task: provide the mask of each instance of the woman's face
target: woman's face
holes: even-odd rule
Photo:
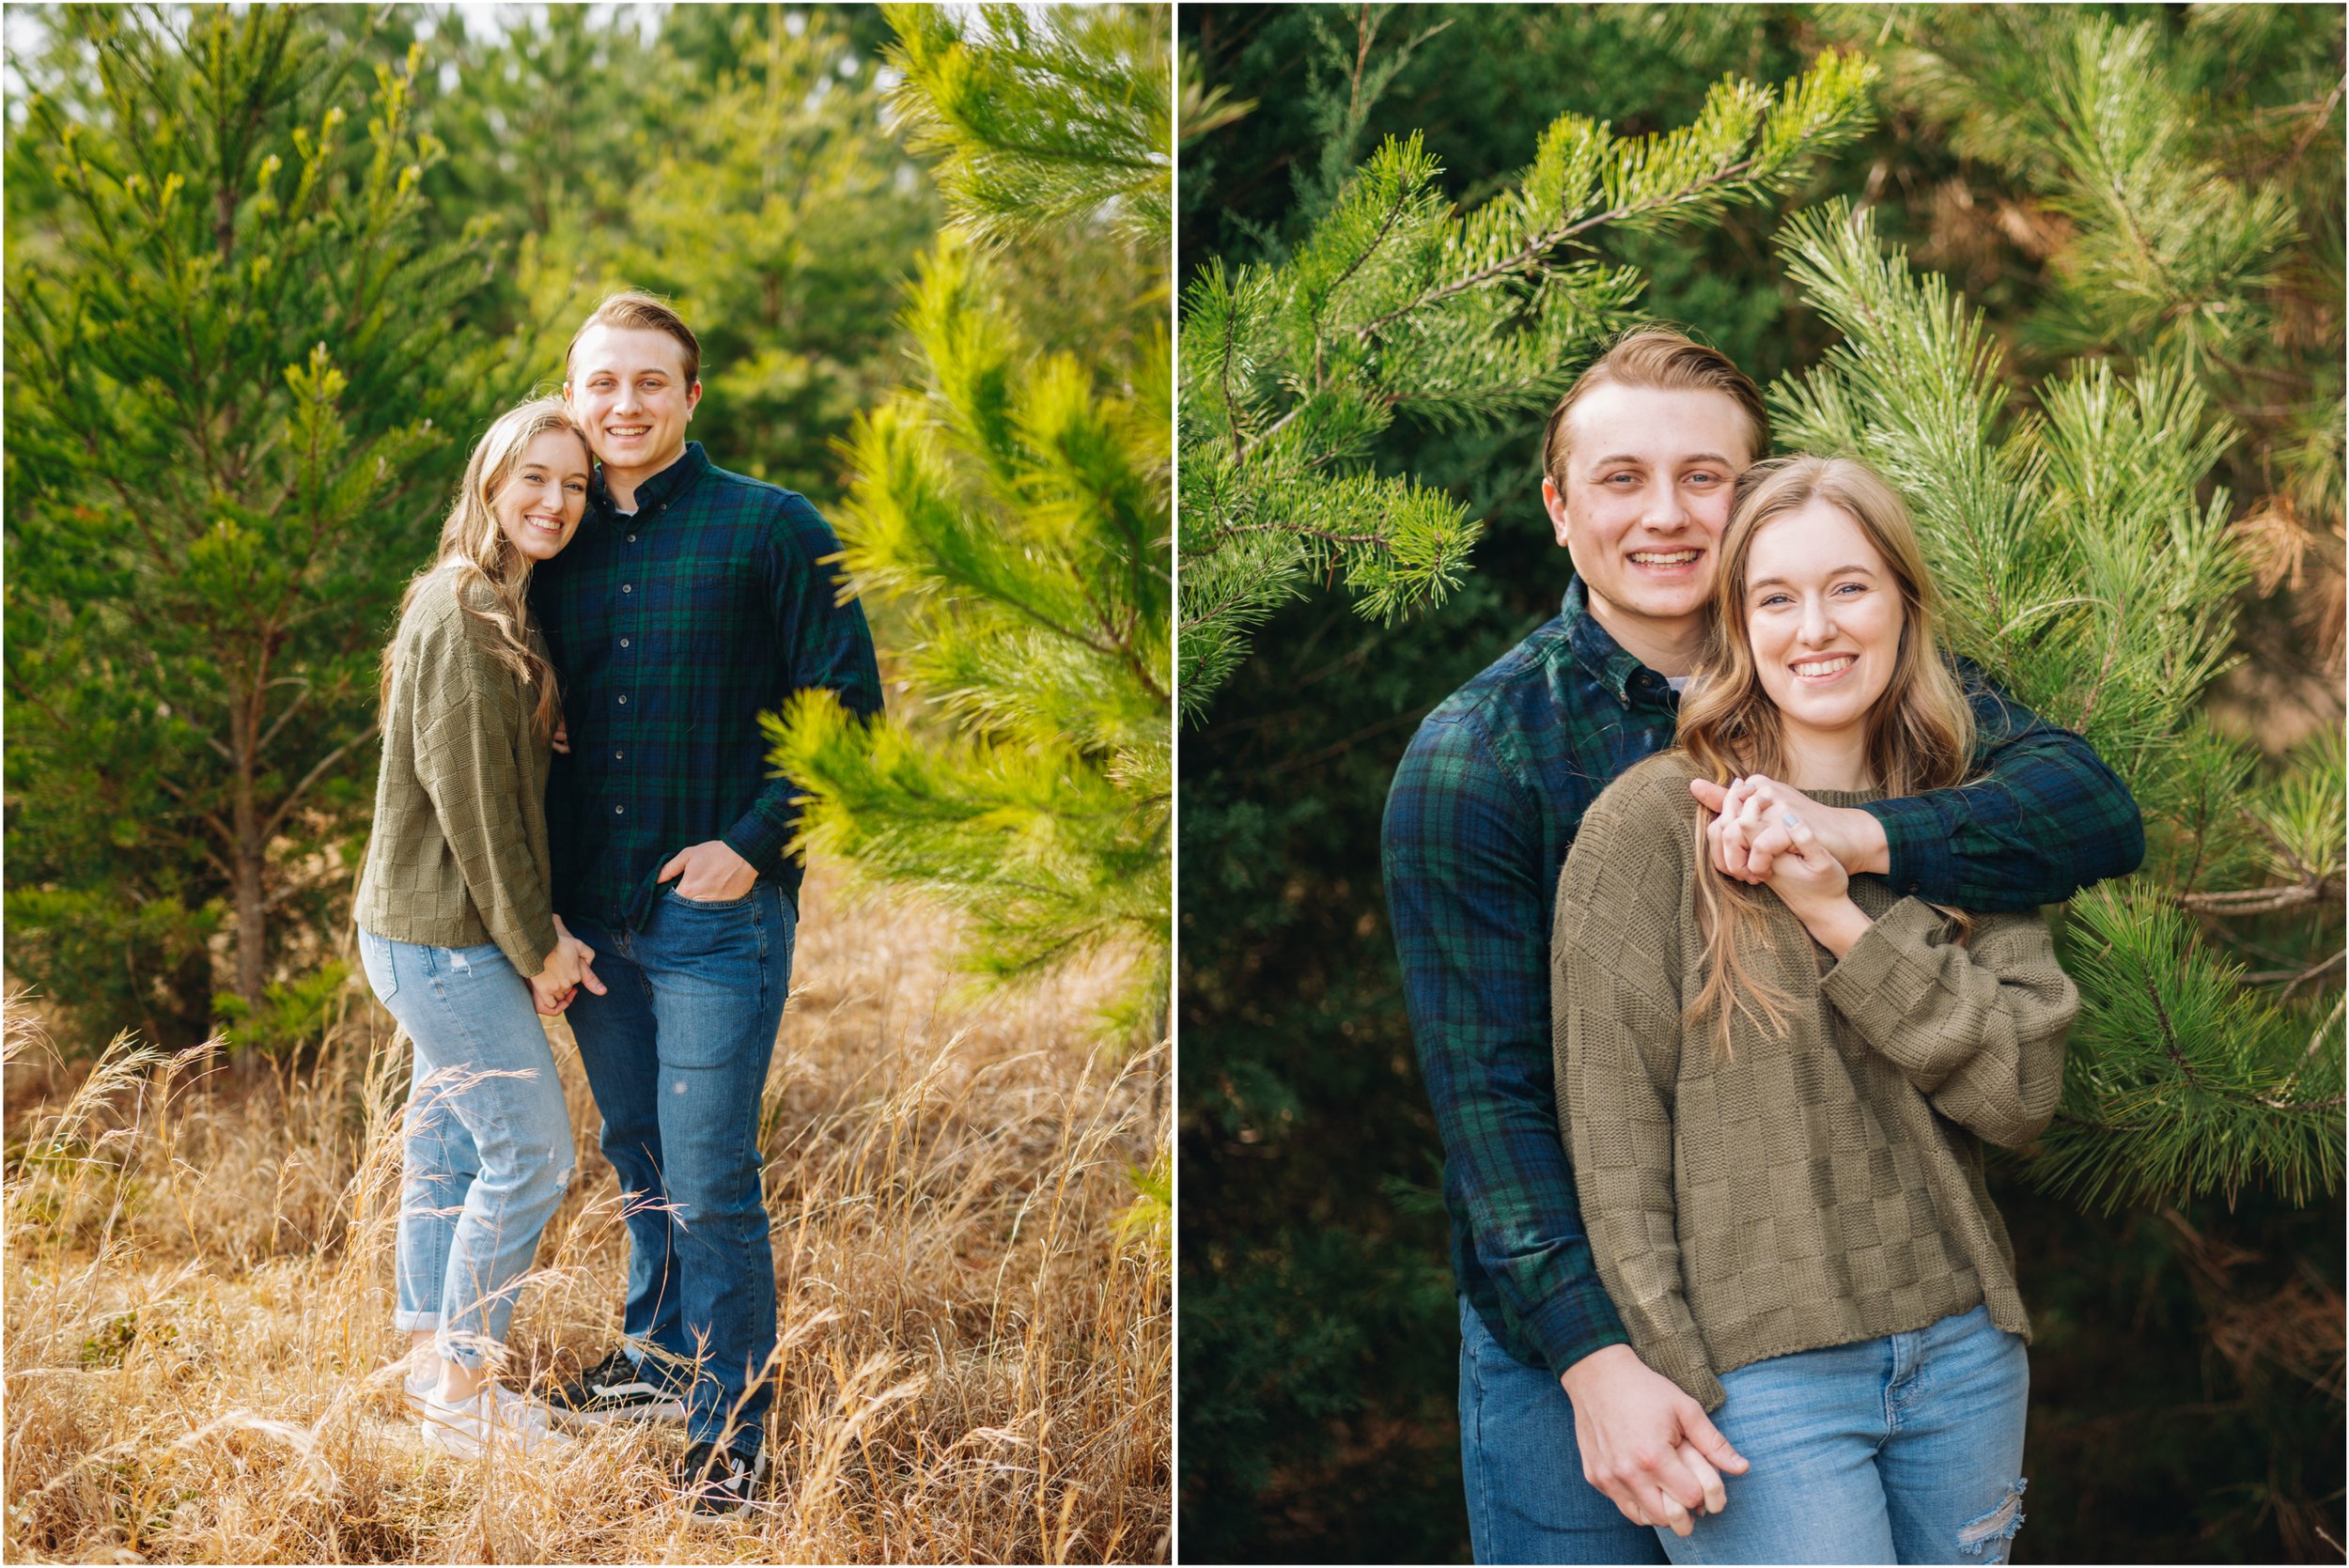
[[[554,557],[568,544],[582,520],[589,479],[588,458],[582,439],[567,430],[542,430],[525,447],[517,467],[493,498],[491,508],[502,533],[524,558],[538,563]]]
[[[1815,498],[1802,508],[1762,525],[1748,551],[1744,601],[1748,637],[1763,688],[1789,722],[1817,732],[1838,732],[1861,723],[1892,677],[1905,617],[1900,582],[1857,521],[1840,507]]]

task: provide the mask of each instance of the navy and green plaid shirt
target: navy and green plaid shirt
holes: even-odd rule
[[[1593,1263],[1558,1128],[1553,1085],[1548,949],[1557,879],[1584,812],[1612,779],[1674,739],[1677,695],[1590,616],[1579,579],[1567,588],[1561,613],[1438,706],[1420,726],[1392,783],[1383,826],[1384,877],[1419,1058],[1447,1155],[1444,1184],[1456,1281],[1497,1338],[1518,1360],[1560,1374],[1592,1351],[1628,1341]],[[1969,678],[1986,776],[1964,786],[1866,807],[1885,825],[1892,883],[1929,901],[1975,909],[2023,909],[2065,899],[2085,884],[2133,871],[2143,856],[2142,823],[2132,797],[2078,736],[2048,725]]]
[[[862,611],[826,561],[841,549],[831,528],[801,495],[714,467],[697,442],[673,464],[636,488],[634,513],[618,513],[599,474],[586,516],[569,548],[536,570],[531,596],[560,680],[570,753],[554,757],[547,792],[555,909],[614,928],[641,928],[654,905],[658,867],[691,845],[720,839],[795,899],[804,868],[784,851],[797,826],[796,785],[770,775],[758,717],[803,688],[829,687],[857,715],[878,714],[882,704],[874,646]]]

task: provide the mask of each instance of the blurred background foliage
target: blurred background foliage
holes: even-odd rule
[[[626,283],[673,297],[703,341],[705,396],[693,427],[721,465],[799,489],[830,513],[847,493],[838,440],[905,375],[904,291],[941,219],[929,176],[886,123],[893,28],[874,6],[15,7],[7,16],[8,969],[57,1017],[59,1045],[94,1049],[123,1027],[177,1048],[230,1021],[237,1044],[295,1049],[334,982],[373,789],[373,661],[404,580],[426,561],[472,439],[501,408],[558,383],[570,330],[600,293]],[[1039,276],[1086,263],[1080,243],[1063,256],[1029,253]],[[1061,332],[1087,330],[1081,311],[1044,312]]]
[[[1185,111],[1178,273],[1286,259],[1383,138],[1422,133],[1458,208],[1494,195],[1552,117],[1572,110],[1632,135],[1686,123],[1723,74],[1783,82],[1828,46],[1861,50],[1879,65],[1875,127],[1783,201],[1657,236],[1609,233],[1595,259],[1645,273],[1641,313],[1691,325],[1766,385],[1818,363],[1837,334],[1804,303],[1771,242],[1788,210],[1838,194],[1983,312],[2018,396],[2071,360],[2182,364],[2239,437],[2216,465],[2256,575],[2240,598],[2233,668],[2206,705],[2213,724],[2277,762],[2338,734],[2341,717],[2342,15],[2331,8],[1583,7],[1185,7],[1178,15]],[[1568,572],[1539,510],[1536,416],[1439,430],[1399,424],[1374,445],[1374,470],[1438,487],[1486,523],[1459,587],[1435,611],[1380,629],[1332,592],[1279,611],[1180,748],[1183,1551],[1209,1560],[1437,1560],[1466,1558],[1455,1407],[1457,1335],[1443,1245],[1439,1147],[1418,1079],[1376,866],[1386,784],[1421,715],[1554,613]],[[2000,1168],[1997,1180],[2036,1320],[2026,1560],[2328,1560],[2341,1556],[2342,1210],[2337,1196],[2297,1208],[2260,1192],[2087,1217]],[[2268,993],[2338,986],[2339,917],[2227,924]],[[2139,89],[2127,122],[2065,140],[2063,91],[2092,70],[2125,70]],[[2149,215],[2205,244],[2131,244],[2131,221]],[[2110,24],[2090,60],[2062,53],[2100,21]]]

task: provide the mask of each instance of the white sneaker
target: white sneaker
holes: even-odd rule
[[[402,1381],[402,1400],[410,1414],[420,1419],[426,1415],[428,1403],[438,1385],[437,1363],[428,1362],[424,1368],[411,1371]]]
[[[476,1398],[447,1405],[428,1393],[420,1424],[427,1446],[455,1457],[477,1458],[491,1442],[521,1453],[546,1452],[572,1446],[573,1439],[553,1430],[544,1405],[496,1384],[489,1384]]]

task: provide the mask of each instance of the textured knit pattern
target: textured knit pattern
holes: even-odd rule
[[[720,839],[795,898],[803,867],[785,851],[798,825],[797,785],[770,773],[759,718],[802,689],[831,688],[851,713],[876,715],[882,705],[874,647],[863,613],[830,563],[841,545],[813,506],[799,494],[714,467],[696,442],[675,463],[637,487],[633,514],[617,513],[599,475],[588,514],[571,546],[536,574],[533,595],[561,676],[571,753],[554,761],[547,805],[556,866],[555,908],[612,929],[640,929],[651,912],[660,865],[692,845]]]
[[[1831,969],[1797,917],[1766,889],[1753,897],[1765,917],[1740,956],[1793,1000],[1783,1037],[1739,1015],[1724,1057],[1706,1019],[1683,1024],[1683,1007],[1705,980],[1695,890],[1700,815],[1686,787],[1694,768],[1673,753],[1637,766],[1593,805],[1560,881],[1552,952],[1558,1106],[1597,1267],[1641,1358],[1712,1410],[1723,1397],[1718,1374],[1771,1357],[1914,1330],[1985,1303],[1998,1327],[2029,1338],[2010,1242],[1983,1184],[1981,1140],[2019,1146],[2045,1126],[2061,1094],[2064,1035],[2078,1004],[2038,915],[1983,913],[1962,945],[1940,912],[1868,877],[1853,878],[1852,898],[1875,923]],[[1875,797],[1816,793],[1822,805],[1861,805]]]
[[[1440,705],[1422,724],[1393,781],[1383,827],[1385,884],[1420,1064],[1446,1154],[1444,1186],[1456,1281],[1495,1336],[1519,1360],[1557,1371],[1625,1336],[1594,1270],[1558,1132],[1550,1046],[1548,936],[1559,873],[1584,813],[1598,793],[1633,764],[1672,743],[1678,702],[1664,679],[1622,648],[1589,613],[1579,581],[1568,587],[1561,613]],[[1955,908],[2015,910],[2065,900],[2083,885],[2133,871],[2143,856],[2142,822],[2126,789],[2078,736],[2049,726],[1970,679],[1986,776],[1966,787],[1870,805],[1887,829],[1892,886]]]
[[[519,675],[496,659],[497,630],[459,608],[455,577],[444,569],[426,580],[397,628],[372,831],[356,897],[354,919],[363,929],[397,941],[459,948],[493,941],[523,977],[537,974],[556,944],[550,897],[550,858],[544,798],[550,747],[532,733],[533,697]],[[482,609],[496,601],[476,584],[468,591]]]

